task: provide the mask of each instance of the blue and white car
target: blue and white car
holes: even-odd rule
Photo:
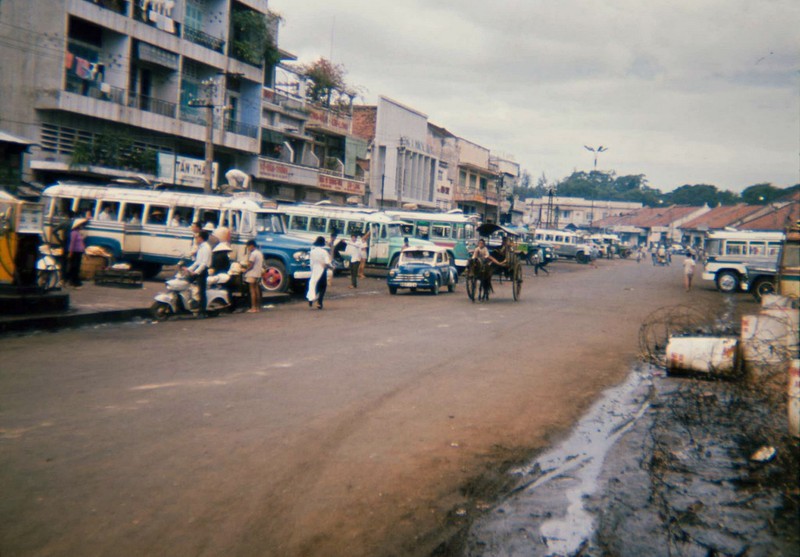
[[[458,274],[450,255],[445,247],[435,246],[428,247],[415,247],[403,250],[400,255],[397,266],[390,271],[387,280],[389,292],[393,295],[401,288],[409,288],[412,292],[420,289],[430,290],[432,294],[437,295],[442,287],[447,287],[449,292],[453,292],[458,281]]]

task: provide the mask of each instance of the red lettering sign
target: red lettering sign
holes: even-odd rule
[[[362,182],[324,174],[320,174],[318,180],[318,187],[331,191],[357,195],[365,195],[365,184]]]

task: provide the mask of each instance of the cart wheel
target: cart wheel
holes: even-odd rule
[[[518,261],[513,268],[512,279],[512,293],[514,301],[518,301],[521,295],[521,289],[523,280],[522,275],[522,266]]]

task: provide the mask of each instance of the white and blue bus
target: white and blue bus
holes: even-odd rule
[[[386,214],[395,219],[408,223],[402,227],[404,234],[417,238],[431,241],[435,244],[447,248],[454,260],[454,264],[459,270],[463,270],[466,266],[477,241],[476,230],[477,222],[476,217],[464,215],[462,211],[456,210],[445,213],[430,213],[415,211],[387,209]]]
[[[86,245],[103,247],[117,261],[128,262],[142,270],[146,276],[155,276],[164,265],[175,265],[190,252],[193,239],[191,224],[196,221],[206,228],[227,227],[231,234],[230,241],[235,257],[241,260],[247,240],[254,239],[264,255],[264,265],[261,284],[266,291],[286,292],[294,281],[304,281],[310,277],[309,254],[311,244],[307,240],[286,234],[284,217],[274,202],[265,199],[257,193],[249,192],[230,195],[212,195],[112,186],[101,186],[64,181],[48,188],[42,193],[45,201],[45,239],[54,242],[53,230],[67,219],[73,217],[88,218]]]

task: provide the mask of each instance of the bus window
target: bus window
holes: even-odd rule
[[[346,228],[346,221],[339,219],[330,219],[328,224],[329,230],[328,230],[331,234],[336,233],[337,235],[342,233]]]
[[[143,211],[144,207],[143,204],[135,203],[126,203],[124,207],[124,219],[125,223],[132,224],[141,224],[142,222]]]
[[[77,215],[80,217],[88,218],[90,219],[94,218],[94,214],[97,203],[97,199],[81,199],[78,204]]]
[[[272,213],[258,213],[256,217],[256,222],[255,226],[257,232],[278,233],[276,234],[284,233],[283,222],[280,214]]]
[[[750,242],[748,246],[748,251],[749,255],[754,256],[762,256],[766,254],[765,242]]]
[[[97,218],[98,221],[115,222],[119,219],[119,203],[110,201],[101,201]]]
[[[206,209],[199,209],[199,221],[202,227],[210,226],[214,228],[214,229],[218,227],[220,218],[220,211],[216,210]]]
[[[767,245],[767,255],[770,256],[776,256],[780,253],[781,247],[781,243],[771,242],[770,241]]]
[[[347,235],[350,236],[354,235],[359,236],[363,235],[364,229],[364,223],[356,221],[350,221],[347,225]]]
[[[166,206],[150,205],[147,211],[147,215],[146,224],[151,225],[167,225],[167,215],[170,208]]]
[[[187,227],[191,225],[194,214],[194,209],[191,207],[187,207],[175,206],[172,215],[170,222],[170,226],[175,227]]]
[[[290,218],[289,228],[293,230],[302,231],[306,231],[308,228],[309,218],[305,216],[296,215],[292,215]]]
[[[746,250],[746,243],[742,241],[728,241],[725,246],[725,255],[744,255]]]
[[[327,219],[323,217],[311,217],[309,224],[309,231],[314,232],[325,233],[326,229]]]
[[[451,236],[451,230],[450,226],[444,225],[439,224],[439,225],[434,224],[431,228],[432,230],[432,236],[435,238],[445,238],[449,239]]]
[[[413,235],[413,231],[414,227],[412,224],[402,224],[401,227],[402,234],[405,236],[409,236]]]
[[[249,235],[253,234],[254,222],[253,213],[249,211],[238,212],[237,210],[236,215],[239,219],[239,223],[238,234]]]

